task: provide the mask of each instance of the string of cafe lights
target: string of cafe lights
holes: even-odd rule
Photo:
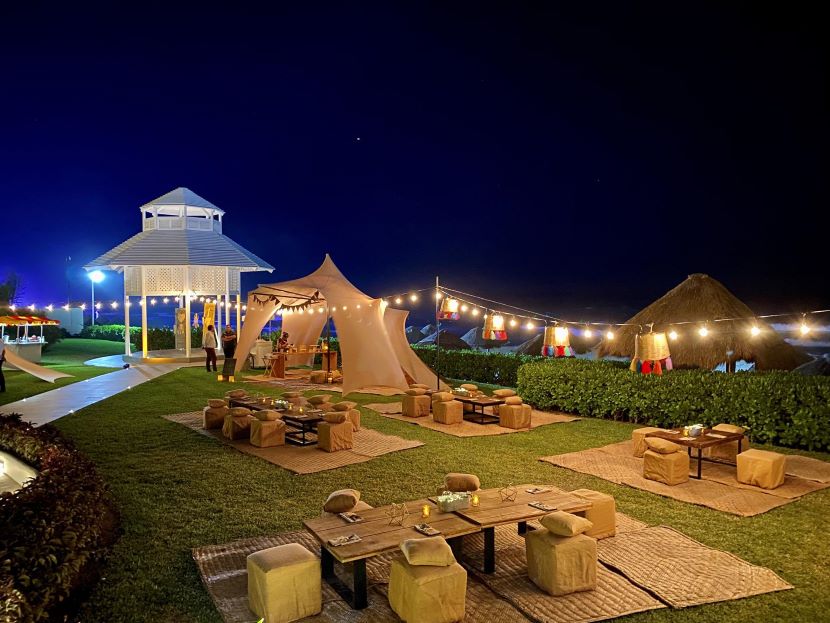
[[[540,326],[554,325],[569,328],[581,328],[584,337],[591,337],[596,329],[609,340],[615,339],[615,328],[634,326],[639,328],[639,332],[652,329],[652,325],[642,325],[637,323],[573,320],[551,315],[465,292],[442,285],[438,288],[423,288],[388,296],[383,299],[385,303],[400,306],[408,302],[414,304],[419,302],[423,292],[434,292],[435,301],[441,301],[444,297],[458,300],[458,314],[470,313],[473,318],[480,316],[485,319],[491,314],[510,318],[506,324],[514,330],[521,324],[525,330],[533,330]],[[739,321],[752,322],[748,332],[753,338],[759,335],[763,332],[756,322],[760,319],[787,318],[798,319],[798,332],[803,336],[807,336],[813,330],[808,317],[820,314],[830,313],[830,309],[819,309],[798,313],[778,313],[749,316],[718,318],[662,323],[670,329],[667,334],[669,339],[676,340],[681,336],[674,326],[697,325],[697,335],[704,339],[715,332],[710,324]]]

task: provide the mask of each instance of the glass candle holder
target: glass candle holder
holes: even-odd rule
[[[480,500],[478,494],[473,493],[471,497],[471,505],[474,507],[478,507],[480,502]]]
[[[429,518],[431,512],[431,508],[428,504],[424,504],[422,507],[422,518],[426,519]]]

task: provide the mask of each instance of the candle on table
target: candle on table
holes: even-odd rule
[[[475,507],[479,506],[479,502],[480,502],[478,494],[472,494],[471,501],[472,506]]]
[[[424,504],[422,508],[422,518],[428,518],[430,515],[431,509],[429,505],[428,504]]]

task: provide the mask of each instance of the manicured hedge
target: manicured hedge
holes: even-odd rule
[[[123,342],[125,329],[123,324],[110,324],[104,325],[85,326],[79,336],[83,338],[98,339]],[[175,348],[175,335],[172,329],[166,328],[148,328],[148,350],[166,350]],[[191,328],[192,346],[197,348],[201,346],[202,336],[202,327],[197,328]],[[130,326],[131,343],[135,345],[141,345],[141,327]]]
[[[541,409],[558,410],[583,416],[608,418],[666,427],[695,423],[710,425],[724,422],[750,427],[753,441],[774,443],[785,446],[818,450],[830,450],[830,378],[804,376],[786,372],[760,372],[727,374],[696,370],[675,370],[660,377],[639,375],[606,362],[575,360],[530,362],[518,370],[518,391],[525,400]]]
[[[93,464],[54,428],[48,425],[37,428],[20,421],[19,415],[0,416],[0,449],[16,456],[39,470],[39,476],[18,492],[0,494],[0,621],[16,621],[31,622],[64,619],[77,600],[97,578],[97,570],[117,534],[118,516],[107,488],[97,473]]]
[[[412,346],[413,350],[428,366],[444,377],[512,387],[516,385],[518,368],[523,364],[544,359],[540,356],[534,356],[494,353],[485,351],[441,349],[439,356],[435,346]]]

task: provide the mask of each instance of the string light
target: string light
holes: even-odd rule
[[[323,309],[322,307],[318,307],[317,312],[318,313],[323,313]]]
[[[418,298],[418,296],[416,293],[412,293],[409,298],[412,303],[417,302]]]
[[[46,309],[51,312],[52,310],[53,312],[53,306],[54,305],[51,304],[47,305]]]
[[[588,327],[586,327],[583,334],[584,334],[585,337],[588,338],[592,337],[593,333],[591,329]]]
[[[96,310],[100,310],[102,307],[102,303],[98,302],[95,305]]]
[[[361,305],[359,304],[357,304],[356,307],[357,309],[361,309]]]
[[[16,309],[16,305],[14,304],[12,304],[9,306],[11,311],[15,311]],[[63,307],[66,309],[68,309],[68,305],[67,305]]]
[[[532,321],[528,321],[526,328],[529,330],[531,330],[535,328],[535,326]]]
[[[479,314],[480,313],[478,308],[473,308],[472,313],[473,316],[478,316]]]
[[[35,304],[31,304],[29,307],[29,308],[31,311],[35,311]]]
[[[609,340],[613,340],[615,336],[613,331],[609,330],[606,334],[606,338]]]
[[[80,308],[82,311],[86,309],[86,304],[84,303],[80,305]],[[68,309],[68,306],[67,307]]]
[[[672,340],[676,340],[678,337],[677,331],[673,330],[669,332],[668,337]]]
[[[153,298],[150,300],[150,304],[152,305],[156,305],[156,301],[157,302],[155,298]]]
[[[118,303],[117,301],[113,301],[111,304],[112,309],[117,309],[118,307]]]
[[[397,296],[394,301],[396,305],[398,305],[402,304],[402,300],[400,296]]]
[[[805,323],[807,322],[803,322],[800,326],[800,331],[801,335],[806,336],[810,331],[810,327]]]
[[[750,332],[752,336],[756,336],[760,334],[761,331],[759,327],[753,325],[750,331]]]
[[[139,300],[139,305],[142,306],[144,305],[144,300],[142,299]]]
[[[709,333],[709,332],[708,328],[704,326],[700,328],[698,332],[701,337],[707,337]]]
[[[244,310],[242,311],[246,311],[247,309],[247,305],[243,305],[242,309]]]
[[[509,323],[511,327],[514,327],[518,324],[514,316],[512,319],[511,317],[510,323]]]
[[[443,296],[441,292],[440,291],[436,291],[435,295],[435,299],[437,300],[441,300],[442,296]]]
[[[468,311],[468,307],[466,304],[462,304],[460,308],[461,313],[462,312],[466,312]]]
[[[128,300],[125,305],[127,306],[125,307],[131,307],[132,305],[132,303]]]
[[[163,303],[167,304],[169,302],[169,298],[167,297],[165,297],[161,300],[163,300]]]

